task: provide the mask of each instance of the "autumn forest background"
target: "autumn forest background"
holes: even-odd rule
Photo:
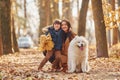
[[[120,23],[120,0],[0,0],[0,80],[57,80],[89,80],[87,79],[95,80],[101,80],[105,79],[110,80],[119,80],[120,78]],[[77,73],[69,74],[61,72],[55,73],[57,72],[48,72],[43,73],[38,71],[37,68],[40,62],[43,58],[43,54],[40,53],[38,49],[39,45],[39,38],[42,33],[43,35],[42,28],[45,28],[44,27],[52,25],[52,24],[55,19],[66,19],[70,22],[72,27],[72,31],[73,31],[80,36],[85,36],[89,42],[89,60],[91,68],[90,72],[88,73]],[[19,44],[19,38],[21,38],[22,37],[29,37],[30,41],[32,44],[27,49],[24,47],[21,48]],[[49,61],[44,68],[47,72],[51,68]]]

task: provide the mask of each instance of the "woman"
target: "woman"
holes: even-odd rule
[[[70,41],[77,35],[75,33],[71,31],[71,26],[70,22],[66,20],[62,20],[61,25],[62,31],[63,29],[62,39],[63,41],[61,55],[61,64],[63,68],[62,72],[63,71],[66,71],[67,67],[67,60],[68,48]]]

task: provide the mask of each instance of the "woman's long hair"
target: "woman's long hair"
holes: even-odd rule
[[[70,22],[67,20],[65,19],[61,21],[61,26],[62,24],[62,22],[66,22],[67,27],[68,25],[68,31],[69,31],[71,27],[72,29]]]
[[[63,42],[65,42],[67,37],[71,38],[70,37],[71,35],[70,28],[72,28],[70,22],[69,21],[64,19],[64,20],[61,21],[61,25],[62,27],[62,22],[65,22],[68,27],[68,32],[66,34],[63,30],[63,35],[62,36]]]

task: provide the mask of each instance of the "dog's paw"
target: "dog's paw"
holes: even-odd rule
[[[73,70],[68,70],[67,73],[73,73],[75,71]]]
[[[85,68],[81,70],[83,71],[81,72],[85,73],[89,72],[89,69],[87,68]]]
[[[82,71],[86,73],[90,71],[90,67],[87,63],[86,66],[87,67],[84,67]]]
[[[78,73],[82,72],[82,70],[78,69],[77,68],[75,72]]]
[[[74,72],[67,71],[67,73],[71,74],[72,73]]]

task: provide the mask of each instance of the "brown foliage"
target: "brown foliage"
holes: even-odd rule
[[[30,50],[21,50],[20,53],[11,54],[7,55],[2,55],[4,56],[0,57],[0,79],[5,80],[64,80],[62,79],[67,80],[99,80],[97,79],[101,80],[108,79],[106,80],[112,79],[112,80],[120,78],[120,63],[119,59],[115,58],[95,58],[95,49],[94,47],[90,47],[89,55],[90,54],[89,60],[91,69],[89,73],[74,73],[70,74],[62,72],[52,72],[48,71],[51,69],[51,64],[48,62],[43,68],[43,70],[46,72],[41,72],[37,70],[39,63],[42,59],[43,58],[43,54],[40,54],[40,52],[34,49]]]

